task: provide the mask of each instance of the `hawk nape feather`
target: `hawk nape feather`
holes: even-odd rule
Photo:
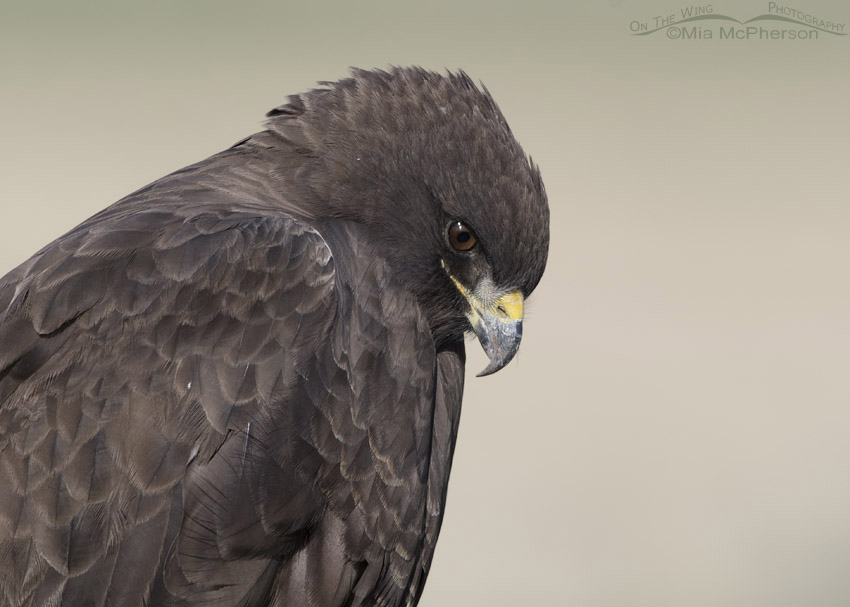
[[[460,412],[464,366],[464,333],[474,330],[491,361],[484,374],[499,370],[514,356],[521,338],[523,303],[545,271],[549,237],[548,206],[539,171],[524,154],[490,95],[461,72],[441,75],[415,67],[362,72],[303,94],[269,112],[265,129],[222,152],[161,179],[120,200],[51,243],[0,280],[0,597],[4,606],[288,606],[344,607],[416,605],[423,590],[441,523]]]

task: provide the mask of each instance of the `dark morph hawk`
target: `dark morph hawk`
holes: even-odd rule
[[[549,246],[548,207],[539,172],[525,156],[493,100],[463,73],[443,76],[416,68],[354,72],[352,77],[296,97],[270,112],[267,129],[206,160],[173,173],[119,201],[55,241],[0,280],[0,596],[4,606],[270,605],[335,607],[416,605],[422,592],[444,511],[448,478],[460,412],[464,365],[464,332],[474,330],[492,362],[483,373],[496,372],[514,356],[520,342],[523,302],[541,279]]]

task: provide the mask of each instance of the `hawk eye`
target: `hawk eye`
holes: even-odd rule
[[[472,230],[460,222],[454,222],[449,228],[449,241],[453,248],[460,251],[467,251],[473,248],[477,244],[477,239]]]

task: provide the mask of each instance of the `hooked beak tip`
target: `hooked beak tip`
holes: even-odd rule
[[[518,319],[509,323],[505,323],[480,330],[475,331],[482,346],[490,361],[486,368],[476,375],[478,377],[483,377],[494,373],[502,369],[513,359],[519,348],[522,336],[522,320]]]

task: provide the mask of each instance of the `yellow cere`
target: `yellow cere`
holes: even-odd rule
[[[499,312],[499,316],[506,316],[511,321],[523,319],[524,309],[524,296],[518,291],[512,291],[500,297],[494,304],[494,308]]]
[[[441,265],[457,288],[461,293],[470,303],[474,315],[478,315],[480,311],[486,311],[504,321],[514,321],[523,319],[524,307],[524,297],[520,291],[513,291],[505,294],[498,298],[489,308],[484,306],[482,302],[468,289],[455,278],[447,269],[444,261],[441,260]]]

